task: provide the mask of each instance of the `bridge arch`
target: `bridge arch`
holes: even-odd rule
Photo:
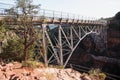
[[[45,45],[43,47],[47,49],[47,48],[52,50],[49,51],[51,51],[51,55],[48,60],[48,63],[51,63],[56,60],[57,64],[61,65],[65,67],[67,64],[69,60],[76,48],[83,39],[88,35],[93,34],[100,35],[100,33],[104,30],[104,26],[102,25],[88,25],[84,24],[86,25],[81,24],[77,25],[75,24],[69,25],[65,25],[63,26],[62,24],[58,24],[57,27],[58,28],[53,29],[55,30],[55,34],[53,30],[52,31],[48,30],[47,28],[51,26],[44,24],[42,26],[43,31],[42,29],[43,33],[43,42],[47,42],[45,41],[46,39],[48,43],[42,44]],[[65,55],[69,55],[65,61],[64,57]],[[48,45],[46,46],[45,46],[46,44]],[[104,36],[106,35],[101,35]],[[54,42],[53,40],[54,38]],[[54,56],[54,60],[53,58]],[[58,36],[55,36],[56,35]]]

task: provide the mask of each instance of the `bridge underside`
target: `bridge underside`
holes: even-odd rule
[[[44,60],[46,64],[47,62],[47,64],[56,62],[58,64],[65,67],[67,64],[72,55],[79,44],[87,35],[92,34],[100,35],[105,39],[103,39],[105,43],[106,39],[106,35],[100,34],[103,33],[105,29],[106,31],[106,27],[103,25],[98,25],[94,24],[96,25],[79,24],[75,25],[77,24],[56,24],[52,25],[48,24],[42,24],[42,38],[43,36],[42,40],[44,52],[44,54],[45,54],[47,53],[51,55],[48,57],[46,56],[48,55],[44,55]]]

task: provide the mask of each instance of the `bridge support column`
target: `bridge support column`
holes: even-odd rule
[[[70,36],[71,44],[71,48],[73,48],[73,31],[71,26],[70,29]]]
[[[62,43],[61,30],[61,26],[60,24],[58,30],[59,34],[58,32],[59,45],[59,51],[60,61],[60,65],[63,66],[63,56],[62,47]]]
[[[42,39],[43,51],[43,56],[46,68],[48,65],[47,52],[47,47],[45,34],[46,28],[46,24],[42,24],[42,31],[43,29],[42,34]]]

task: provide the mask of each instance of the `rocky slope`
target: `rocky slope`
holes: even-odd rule
[[[33,69],[27,68],[22,68],[22,67],[21,63],[15,62],[13,63],[9,63],[5,65],[0,65],[0,80],[93,80],[93,79],[86,75],[82,75],[82,74],[74,70],[69,68],[70,69],[65,69],[49,68],[37,68]],[[95,78],[94,80],[96,80]]]

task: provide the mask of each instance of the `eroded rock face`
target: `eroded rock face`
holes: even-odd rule
[[[102,45],[100,44],[96,44],[96,43],[92,37],[91,36],[87,36],[86,39],[83,40],[76,49],[71,57],[70,61],[69,62],[70,64],[74,64],[83,66],[91,68],[100,68],[105,72],[116,75],[119,75],[120,71],[120,53],[119,55],[120,51],[120,30],[114,30],[108,29],[108,33],[107,37],[108,41],[107,39],[107,45],[105,49],[104,47],[102,51],[102,47],[106,45],[103,44]],[[101,39],[100,41],[102,41]]]
[[[120,50],[120,48],[116,46],[120,45],[120,31],[118,30],[116,30],[108,29],[108,41],[107,45],[108,43],[108,48],[112,50],[114,49],[112,48],[115,48],[119,50]],[[116,51],[115,49],[114,51]]]
[[[107,30],[108,33],[108,37],[107,35],[108,39],[108,46],[109,50],[116,52],[118,52],[119,54],[120,50],[120,12],[116,13],[116,15],[112,18],[109,20],[108,19],[109,22],[108,27],[109,25],[108,32]],[[120,56],[119,57],[120,59]]]

